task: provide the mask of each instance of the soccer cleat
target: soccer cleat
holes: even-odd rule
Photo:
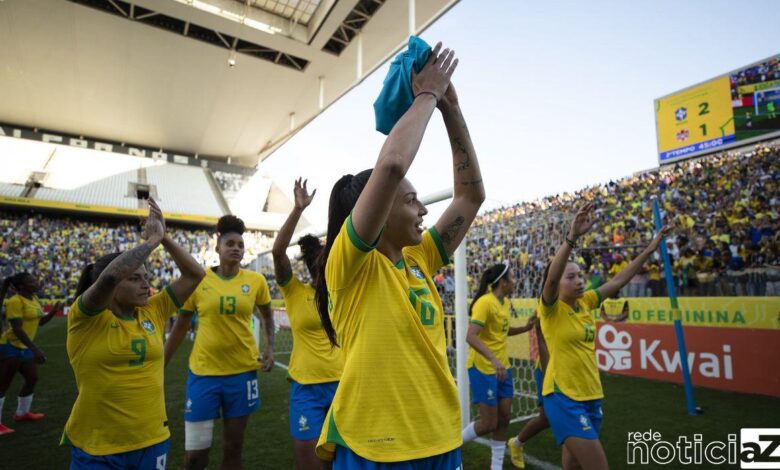
[[[0,425],[0,435],[10,434],[15,432],[14,430],[5,426],[1,424]]]
[[[509,439],[507,444],[510,449],[511,461],[516,468],[523,469],[525,468],[524,456],[523,447],[516,445],[516,437],[514,437]]]
[[[22,415],[17,415],[15,414],[13,418],[16,421],[36,421],[40,420],[44,418],[44,414],[40,413],[27,412],[26,414]]]

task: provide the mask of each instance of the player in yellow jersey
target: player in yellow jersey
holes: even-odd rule
[[[70,470],[91,469],[162,469],[166,467],[169,433],[164,396],[163,351],[165,325],[168,319],[194,291],[206,273],[189,254],[165,234],[165,223],[160,207],[149,199],[149,216],[144,225],[144,242],[125,252],[109,254],[86,266],[80,277],[75,300],[68,313],[67,351],[76,379],[78,395],[64,430],[62,443],[73,446]],[[161,244],[183,274],[159,293],[151,296],[145,263],[150,254]]]
[[[24,272],[7,277],[0,288],[0,304],[5,304],[6,318],[11,326],[0,335],[0,435],[13,433],[12,429],[2,425],[2,411],[6,393],[17,371],[23,376],[24,384],[18,393],[18,406],[13,418],[17,421],[37,421],[45,416],[41,413],[35,413],[30,411],[35,385],[38,379],[37,363],[45,363],[45,354],[33,341],[38,327],[47,323],[62,310],[62,304],[58,302],[45,316],[36,294],[40,289],[40,283],[34,275]],[[2,301],[11,285],[16,293],[5,302]]]
[[[392,129],[372,170],[344,176],[334,185],[330,196],[327,242],[315,277],[317,307],[324,327],[332,343],[342,347],[345,362],[340,382],[317,445],[317,454],[333,461],[333,469],[377,469],[430,468],[454,470],[461,467],[460,409],[454,380],[447,363],[441,300],[431,277],[445,264],[466,233],[484,199],[485,195],[476,155],[450,79],[457,63],[453,53],[437,44],[421,72],[412,78],[413,104]],[[431,116],[438,106],[442,114],[450,139],[453,157],[454,189],[452,202],[434,226],[424,231],[421,226],[427,211],[406,175],[416,155]]]
[[[549,360],[549,353],[542,333],[540,324],[538,320],[538,312],[535,310],[533,315],[537,320],[533,329],[529,332],[530,358],[535,363],[534,376],[537,394],[538,415],[526,422],[523,428],[517,436],[510,438],[507,444],[510,450],[511,460],[512,464],[517,468],[525,469],[524,448],[524,444],[533,437],[544,430],[550,427],[544,408],[542,392],[543,377]]]
[[[534,375],[537,392],[538,408],[539,412],[537,416],[528,421],[518,435],[508,440],[508,446],[511,452],[511,461],[516,468],[525,468],[524,455],[524,446],[526,442],[544,430],[550,427],[544,408],[542,392],[543,379],[549,358],[549,353],[538,321],[534,329],[530,332],[529,341],[531,345],[531,352],[530,357],[535,363]],[[622,313],[615,315],[611,315],[605,312],[603,303],[601,307],[601,317],[604,322],[624,322],[628,316],[628,302],[624,300]],[[537,316],[536,310],[533,316]]]
[[[222,417],[224,424],[224,439],[222,469],[240,468],[244,436],[249,417],[260,405],[257,370],[261,367],[268,373],[273,367],[273,353],[274,331],[270,293],[266,280],[261,274],[240,268],[245,249],[243,235],[245,228],[244,222],[236,216],[226,215],[219,219],[217,226],[219,265],[208,269],[202,282],[180,310],[178,317],[165,348],[166,365],[170,360],[189,329],[194,314],[198,315],[198,327],[193,349],[190,355],[184,416],[185,420],[185,433],[186,469],[205,469],[208,463],[215,419]],[[250,326],[255,307],[260,307],[264,325],[265,351],[262,360]]]
[[[514,390],[507,346],[508,337],[528,332],[535,326],[536,318],[532,317],[523,327],[509,327],[512,314],[511,297],[514,290],[515,280],[507,262],[492,266],[483,272],[478,289],[470,307],[470,323],[466,338],[470,346],[467,364],[473,404],[479,405],[479,420],[468,424],[461,432],[464,444],[488,433],[492,433],[491,448],[491,468],[501,469],[503,465]]]
[[[303,211],[309,206],[316,192],[309,193],[306,180],[297,179],[294,188],[294,208],[277,235],[272,251],[276,279],[284,298],[293,337],[293,348],[288,371],[291,384],[289,415],[290,432],[293,438],[293,449],[296,469],[320,470],[324,463],[316,456],[315,447],[327,413],[336,391],[343,366],[342,349],[332,347],[321,324],[314,299],[315,292],[313,287],[300,281],[294,274],[286,251]],[[298,241],[302,256],[310,275],[314,273],[316,261],[322,250],[320,239],[307,234]]]
[[[599,439],[602,416],[601,402],[603,395],[595,352],[596,325],[592,311],[599,307],[603,299],[613,296],[628,283],[657,248],[670,229],[665,228],[657,234],[650,244],[623,269],[606,283],[593,290],[585,291],[585,281],[580,267],[569,259],[579,237],[586,233],[596,221],[591,216],[593,205],[588,202],[576,215],[567,236],[544,274],[543,289],[538,308],[540,325],[550,354],[543,385],[544,407],[558,445],[563,445],[562,460],[564,468],[607,469],[608,465],[605,453]]]

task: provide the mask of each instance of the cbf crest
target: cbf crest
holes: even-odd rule
[[[244,294],[248,294],[250,290],[250,286],[247,284],[243,284],[241,287],[241,289]]]
[[[424,273],[420,270],[418,266],[412,266],[411,265],[410,270],[414,276],[418,279],[422,279],[421,280],[425,278]]]
[[[155,327],[153,323],[149,320],[143,320],[141,323],[142,328],[150,334],[155,334]]]

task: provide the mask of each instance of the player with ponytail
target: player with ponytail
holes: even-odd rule
[[[85,267],[80,277],[75,300],[68,313],[67,350],[78,388],[78,395],[64,430],[62,443],[73,446],[70,470],[101,468],[127,469],[144,468],[165,469],[169,436],[164,389],[163,356],[165,326],[169,319],[195,289],[206,273],[185,250],[166,235],[163,213],[153,200],[149,198],[149,216],[145,221],[143,237],[146,241],[125,252],[106,255]],[[181,272],[182,276],[151,297],[145,264],[150,254],[162,244]]]
[[[470,323],[466,338],[470,348],[467,364],[473,403],[479,405],[479,420],[471,423],[462,430],[463,443],[469,442],[479,436],[491,433],[492,468],[503,468],[509,422],[514,391],[507,347],[507,337],[527,332],[534,327],[535,321],[534,317],[523,327],[509,327],[512,314],[511,296],[514,291],[515,280],[507,262],[490,266],[482,275],[479,287],[470,307]]]
[[[342,347],[345,362],[340,382],[317,445],[317,455],[333,461],[333,469],[392,468],[423,468],[458,468],[461,464],[460,410],[455,385],[447,364],[442,305],[432,277],[439,268],[449,263],[449,256],[461,242],[485,197],[479,166],[450,78],[457,64],[453,53],[437,44],[420,73],[411,77],[415,101],[390,132],[373,169],[342,177],[334,186],[330,196],[327,241],[314,276],[319,316],[332,344]],[[450,139],[453,158],[454,189],[452,202],[434,226],[425,231],[421,226],[427,211],[406,175],[416,155],[430,119],[437,107],[441,111]]]
[[[336,391],[343,366],[342,350],[332,346],[322,326],[314,300],[315,292],[312,285],[303,283],[294,275],[291,263],[286,253],[296,227],[304,211],[310,204],[317,191],[308,192],[306,180],[296,179],[294,189],[294,208],[277,235],[272,251],[276,279],[284,299],[293,337],[293,347],[288,371],[291,384],[289,416],[290,431],[293,438],[293,449],[296,468],[318,470],[323,465],[315,452],[316,443]],[[311,235],[306,235],[297,240],[304,263],[313,279],[316,272],[316,262],[322,250],[320,239]]]
[[[21,272],[5,278],[0,287],[0,304],[5,306],[6,320],[10,325],[9,329],[5,330],[0,337],[0,435],[13,433],[12,429],[2,425],[2,411],[6,393],[16,373],[20,373],[24,379],[24,384],[19,392],[17,410],[13,417],[14,421],[37,421],[45,416],[41,413],[30,412],[34,389],[38,379],[37,365],[45,363],[46,358],[42,350],[33,342],[38,328],[47,323],[63,309],[60,301],[52,307],[48,314],[44,314],[36,294],[40,289],[40,283],[35,276],[27,272]],[[3,302],[10,287],[16,292],[7,301]]]
[[[597,221],[592,215],[593,203],[587,202],[577,213],[565,238],[545,272],[542,292],[538,306],[539,321],[549,352],[549,361],[545,370],[542,390],[545,412],[558,445],[563,446],[562,457],[563,468],[608,469],[607,459],[599,438],[602,419],[601,401],[604,395],[601,384],[595,351],[596,324],[591,312],[599,307],[603,299],[613,296],[632,279],[670,231],[669,227],[662,228],[642,252],[617,275],[608,282],[595,289],[588,290],[579,265],[570,260],[572,250],[577,247],[577,242]]]

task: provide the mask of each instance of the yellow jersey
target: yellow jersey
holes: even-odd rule
[[[620,299],[606,299],[601,302],[601,313],[602,313],[611,317],[621,315],[624,313],[629,312],[629,302],[624,298]]]
[[[598,290],[588,290],[576,303],[576,309],[558,299],[549,307],[540,299],[538,309],[541,327],[549,353],[549,361],[546,369],[543,386],[543,396],[559,391],[574,401],[583,401],[604,398],[598,370],[595,352],[596,323],[590,311],[600,306],[601,300]]]
[[[419,314],[422,325],[437,350],[445,362],[447,361],[446,352],[446,335],[444,323],[444,308],[435,283],[432,277],[440,268],[449,263],[449,259],[436,229],[433,227],[423,233],[422,242],[418,245],[404,247],[402,251],[406,266],[411,276],[408,276],[409,286],[409,298],[413,307]]]
[[[27,335],[32,342],[36,334],[40,320],[44,315],[42,308],[36,296],[29,299],[17,294],[11,297],[4,303],[6,311],[6,320],[9,322],[8,329],[4,331],[0,340],[0,344],[10,344],[18,348],[27,349],[27,346],[19,340],[10,325],[11,320],[22,320],[22,329]]]
[[[623,260],[618,263],[613,264],[613,265],[609,270],[609,274],[613,276],[613,277],[620,273],[621,271],[627,267],[628,263],[624,260]]]
[[[445,453],[461,446],[461,424],[457,390],[442,349],[436,344],[438,335],[429,333],[428,327],[441,324],[441,311],[426,299],[438,299],[437,290],[421,286],[432,285],[432,273],[426,270],[441,264],[447,257],[435,228],[425,232],[421,245],[403,251],[403,258],[396,264],[359,238],[353,228],[350,215],[337,236],[328,258],[325,273],[330,297],[332,322],[344,354],[345,363],[342,377],[317,445],[317,453],[321,458],[332,459],[336,444],[347,447],[363,458],[378,462],[395,462],[423,458]]]
[[[492,352],[505,368],[509,368],[509,361],[507,344],[510,316],[510,299],[500,300],[491,292],[478,298],[473,307],[470,323],[481,325],[482,329],[479,334],[479,338],[485,345]],[[467,364],[467,368],[474,367],[483,374],[495,374],[496,370],[488,359],[470,346]]]
[[[258,369],[261,364],[260,354],[251,327],[252,316],[255,306],[268,306],[271,301],[269,288],[265,277],[258,273],[242,269],[233,277],[223,278],[212,268],[206,270],[207,274],[194,292],[185,303],[179,313],[188,315],[198,313],[198,329],[194,345],[189,360],[189,368],[195,375],[218,376],[232,375]]]
[[[120,317],[109,310],[91,311],[84,306],[80,296],[72,305],[68,314],[67,352],[75,377],[78,390],[77,398],[65,427],[62,443],[74,446],[92,455],[109,455],[141,449],[161,442],[169,438],[164,392],[164,333],[167,320],[181,306],[169,286],[164,291],[150,297],[146,306],[136,308],[136,317]]]
[[[286,311],[290,322],[293,339],[293,347],[289,365],[289,374],[292,379],[301,384],[314,384],[339,381],[343,367],[342,349],[336,347],[332,347],[322,326],[315,302],[315,291],[310,285],[301,283],[293,274],[288,281],[278,284],[285,301]]]

